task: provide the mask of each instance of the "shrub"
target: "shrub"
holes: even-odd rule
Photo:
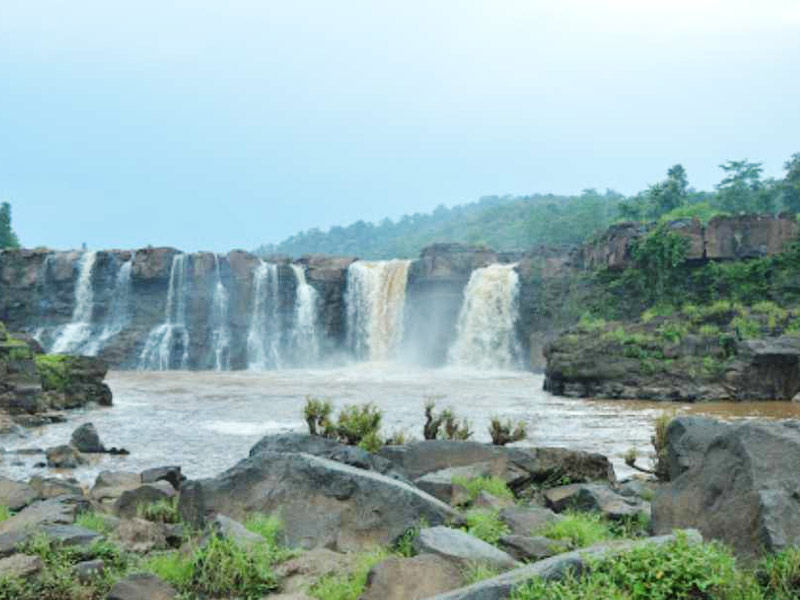
[[[468,491],[470,501],[474,501],[481,492],[485,491],[490,494],[499,498],[513,499],[514,495],[507,485],[505,481],[498,477],[477,477],[469,478],[461,476],[457,476],[452,478],[452,483],[463,487]]]
[[[496,544],[502,536],[510,533],[509,527],[500,519],[497,511],[485,509],[476,509],[468,510],[465,515],[466,525],[466,531],[470,534],[490,544]]]
[[[585,312],[581,317],[577,327],[583,331],[589,333],[597,332],[606,328],[606,321],[601,318],[596,318]]]
[[[575,547],[586,547],[612,538],[613,536],[610,526],[600,513],[567,512],[563,515],[563,519],[546,524],[538,531],[533,533],[553,539],[569,541]]]
[[[146,520],[155,522],[172,524],[180,522],[180,516],[178,510],[178,496],[172,498],[159,500],[151,503],[141,504],[137,506],[137,516]]]
[[[669,478],[666,456],[666,432],[669,424],[673,418],[673,414],[663,413],[654,421],[654,432],[650,439],[654,450],[654,460],[653,471],[658,479],[666,482]]]
[[[747,339],[760,338],[762,335],[762,330],[761,323],[757,320],[743,316],[735,316],[731,322],[731,327],[735,330],[736,334],[739,339]]]
[[[496,445],[503,446],[509,443],[520,441],[527,437],[527,431],[526,424],[521,421],[514,426],[510,420],[502,422],[499,417],[492,417],[489,426],[489,432],[492,440],[492,444]]]
[[[333,433],[330,419],[332,408],[330,401],[307,396],[304,411],[304,417],[308,427],[310,435],[322,435],[329,436]]]
[[[459,422],[452,409],[445,409],[438,415],[434,412],[435,404],[434,400],[429,400],[425,406],[425,422],[423,430],[424,439],[429,440],[438,439],[459,440],[463,441],[468,439],[472,436],[471,425],[467,419],[463,419]]]
[[[702,324],[698,330],[700,335],[706,337],[715,337],[719,335],[720,330],[718,326],[713,324]]]
[[[75,522],[77,525],[98,533],[105,534],[110,533],[113,528],[107,519],[106,519],[94,512],[83,512],[78,515]]]
[[[66,355],[55,355],[41,354],[34,357],[37,372],[41,380],[44,391],[51,391],[64,392],[70,380],[70,373],[71,357]]]
[[[372,404],[368,403],[363,405],[347,405],[340,411],[337,422],[336,431],[340,441],[349,445],[358,445],[367,438],[378,435],[382,417],[381,411]]]
[[[679,343],[688,332],[688,327],[684,324],[676,322],[670,322],[662,325],[657,330],[662,339],[670,343]]]
[[[276,577],[272,569],[272,555],[266,544],[249,549],[245,549],[229,538],[212,535],[204,545],[192,555],[192,576],[190,586],[193,592],[214,597],[228,597],[233,596],[248,599],[259,599],[278,587]]]
[[[757,565],[755,569],[755,577],[763,590],[765,597],[779,599],[800,597],[800,547],[794,546],[783,550],[775,554],[766,556]]]

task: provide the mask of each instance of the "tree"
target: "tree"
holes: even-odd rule
[[[647,193],[649,199],[651,216],[657,218],[678,208],[685,204],[688,196],[688,181],[685,169],[681,164],[676,164],[669,169],[667,173],[667,179],[650,187]]]
[[[11,205],[7,202],[3,202],[0,206],[0,248],[18,248],[20,245],[17,236],[13,230],[11,224]]]
[[[732,213],[745,212],[770,212],[774,209],[776,190],[774,186],[767,185],[760,179],[763,171],[762,163],[750,162],[746,160],[728,161],[719,167],[727,174],[717,186],[719,194],[719,201],[722,208]]]
[[[784,207],[789,210],[796,213],[800,213],[800,152],[791,155],[793,156],[785,163],[784,167],[787,171],[786,175],[781,184],[781,191]]]

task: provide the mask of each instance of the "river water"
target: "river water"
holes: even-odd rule
[[[611,458],[620,477],[631,473],[621,457],[633,446],[643,458],[639,462],[647,466],[653,420],[664,412],[706,414],[723,418],[800,418],[800,405],[793,403],[714,403],[697,405],[665,403],[582,400],[556,397],[542,391],[543,376],[519,371],[477,373],[467,369],[419,369],[391,364],[363,363],[340,369],[212,372],[155,372],[125,371],[111,372],[107,379],[114,395],[114,407],[69,412],[68,422],[31,430],[26,437],[0,436],[0,446],[6,449],[43,448],[68,443],[72,431],[85,421],[94,423],[105,445],[128,448],[130,456],[96,456],[89,465],[70,472],[55,473],[33,466],[44,459],[43,455],[6,454],[0,466],[1,475],[22,480],[34,473],[75,477],[89,485],[101,469],[136,470],[167,464],[181,465],[188,478],[213,476],[246,456],[250,447],[266,433],[306,430],[301,412],[307,395],[330,399],[334,406],[371,401],[383,410],[383,429],[387,434],[399,429],[420,440],[427,398],[436,398],[438,408],[452,407],[458,416],[470,419],[477,441],[489,441],[487,426],[491,415],[527,422],[529,439],[521,445],[557,446],[603,453]]]

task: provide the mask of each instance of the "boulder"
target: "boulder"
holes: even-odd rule
[[[420,489],[446,503],[453,505],[461,505],[463,498],[462,487],[453,481],[457,479],[464,479],[468,480],[479,477],[502,476],[507,470],[508,464],[504,461],[486,461],[463,466],[449,468],[430,472],[414,480],[414,484]]]
[[[75,448],[69,445],[62,445],[46,449],[47,466],[51,468],[62,469],[72,469],[86,463],[86,461]]]
[[[133,574],[121,580],[114,585],[107,596],[107,600],[172,600],[178,596],[177,591],[170,585],[154,575],[148,574]]]
[[[8,479],[4,477],[0,477],[0,506],[4,506],[13,511],[18,511],[30,504],[39,497],[35,489],[28,485]]]
[[[677,538],[672,534],[643,539],[638,541],[629,540],[603,543],[587,548],[561,554],[511,570],[489,579],[433,597],[431,600],[503,600],[511,596],[514,589],[536,578],[547,580],[559,580],[570,574],[581,571],[592,561],[621,554],[649,544],[662,545],[672,542]],[[702,537],[695,529],[684,532],[689,543],[696,544],[702,543]]]
[[[542,530],[548,524],[564,518],[547,508],[535,506],[525,507],[515,506],[503,509],[499,513],[499,518],[509,527],[511,534],[521,536],[531,536]]]
[[[159,481],[151,484],[144,484],[132,489],[124,491],[113,504],[113,513],[121,518],[132,518],[137,516],[140,507],[155,503],[163,500],[167,500],[175,496],[176,492],[169,482],[165,481]]]
[[[94,580],[103,576],[105,571],[105,564],[103,560],[95,560],[83,561],[76,564],[73,568],[73,572],[80,583],[85,584],[92,582]]]
[[[182,475],[180,466],[165,466],[147,469],[141,472],[140,478],[142,483],[154,483],[158,481],[166,481],[170,483],[175,490],[179,490],[182,482],[187,479]]]
[[[166,549],[168,545],[163,525],[138,518],[123,519],[115,529],[111,537],[115,541],[123,548],[131,552],[146,553],[153,550]]]
[[[554,485],[561,481],[572,483],[583,483],[597,481],[614,483],[616,478],[613,466],[607,457],[597,453],[554,447],[545,447],[529,448],[511,447],[505,449],[511,462],[516,468],[525,472],[527,476],[521,481],[510,481],[509,485],[516,489],[532,482],[546,487]]]
[[[442,557],[432,554],[421,554],[411,558],[391,557],[374,566],[368,573],[366,587],[359,600],[421,600],[449,590],[458,588],[465,583],[459,568]]]
[[[753,421],[730,426],[709,444],[701,460],[669,484],[661,488],[652,502],[652,528],[657,533],[680,527],[696,527],[708,538],[720,540],[730,545],[739,556],[747,558],[766,552],[773,552],[800,543],[800,481],[797,470],[800,460],[800,421],[768,422]]]
[[[101,442],[95,427],[92,423],[84,423],[72,432],[70,444],[81,453],[101,453],[105,452],[105,448]]]
[[[88,509],[88,503],[84,498],[75,496],[62,496],[54,498],[35,502],[7,520],[0,523],[0,534],[37,528],[43,525],[56,524],[64,524],[68,525],[74,523],[78,513]]]
[[[137,473],[114,471],[101,471],[98,475],[92,488],[89,493],[89,497],[102,508],[110,509],[120,496],[126,491],[135,489],[141,485],[141,476]]]
[[[495,464],[492,468],[495,472],[502,472],[507,463],[503,451],[498,447],[476,442],[440,440],[427,440],[414,442],[400,446],[385,446],[378,451],[378,455],[382,456],[406,473],[409,478],[415,481],[424,475],[437,471],[482,463]]]
[[[345,445],[331,439],[307,434],[293,433],[283,433],[265,436],[250,449],[249,457],[264,452],[295,453],[305,453],[343,463],[357,468],[374,471],[408,483],[405,474],[388,460],[380,455],[368,452],[356,446]]]
[[[275,566],[275,573],[282,580],[281,589],[288,594],[301,592],[305,590],[322,577],[343,574],[351,571],[355,568],[358,561],[358,556],[352,553],[339,553],[323,548],[315,548],[279,564]]]
[[[209,529],[221,537],[227,538],[231,540],[237,545],[245,549],[250,549],[266,541],[263,536],[259,535],[248,530],[240,523],[222,514],[217,514],[210,520]]]
[[[640,501],[636,498],[623,496],[617,493],[606,486],[598,484],[573,484],[549,489],[543,493],[548,507],[559,513],[566,510],[593,511],[602,513],[605,517],[616,520],[649,513],[649,505]]]
[[[514,506],[514,502],[513,499],[507,497],[503,498],[495,496],[482,489],[478,494],[473,503],[473,507],[498,511],[504,508],[508,508]]]
[[[19,551],[36,535],[44,535],[63,546],[75,546],[86,547],[103,537],[99,533],[80,527],[72,525],[46,524],[44,525],[23,527],[0,533],[0,557],[7,557]]]
[[[507,569],[517,566],[517,562],[511,556],[495,547],[461,530],[442,526],[422,528],[414,542],[414,548],[419,553],[431,553],[445,558],[463,566],[472,563],[483,563],[496,568]]]
[[[554,555],[569,551],[571,549],[569,544],[562,540],[555,540],[540,536],[506,535],[500,538],[498,545],[501,549],[505,551],[518,560],[526,562],[538,561]]]
[[[715,438],[731,426],[726,423],[702,416],[677,416],[671,420],[666,429],[666,458],[668,478],[674,480],[683,473],[701,462],[708,447]]]
[[[39,556],[33,556],[22,554],[15,554],[8,557],[0,559],[0,579],[7,577],[20,578],[27,578],[37,574],[44,568],[43,562]]]
[[[27,484],[35,491],[38,498],[45,499],[52,498],[63,495],[82,496],[84,492],[77,480],[73,479],[47,478],[39,476],[32,476]]]
[[[288,544],[307,548],[324,547],[346,551],[355,551],[374,546],[390,543],[423,519],[433,525],[461,518],[451,508],[412,486],[379,474],[307,454],[262,452],[244,460],[215,478],[189,482],[181,488],[179,508],[183,520],[201,527],[209,514],[222,513],[243,521],[251,512],[278,513],[282,519]]]

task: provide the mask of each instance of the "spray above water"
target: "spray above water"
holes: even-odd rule
[[[64,353],[77,352],[92,336],[92,317],[94,302],[94,294],[92,284],[92,274],[97,254],[96,250],[82,253],[79,274],[75,289],[75,305],[71,320],[58,334],[50,350],[53,353]]]
[[[187,369],[188,361],[189,334],[186,324],[186,282],[187,262],[185,254],[176,254],[173,258],[170,274],[165,313],[165,322],[150,331],[144,347],[140,356],[139,369],[166,370],[173,368]],[[173,360],[173,354],[177,354],[181,357],[177,362]]]
[[[516,366],[520,352],[516,332],[516,321],[518,316],[519,279],[514,264],[495,264],[473,271],[464,292],[464,301],[458,319],[456,340],[450,349],[448,358],[451,365],[473,367],[488,369],[506,369]]]
[[[346,299],[348,345],[356,358],[376,361],[392,359],[403,337],[403,322],[408,272],[411,261],[407,260],[374,261],[356,261],[348,267]]]

